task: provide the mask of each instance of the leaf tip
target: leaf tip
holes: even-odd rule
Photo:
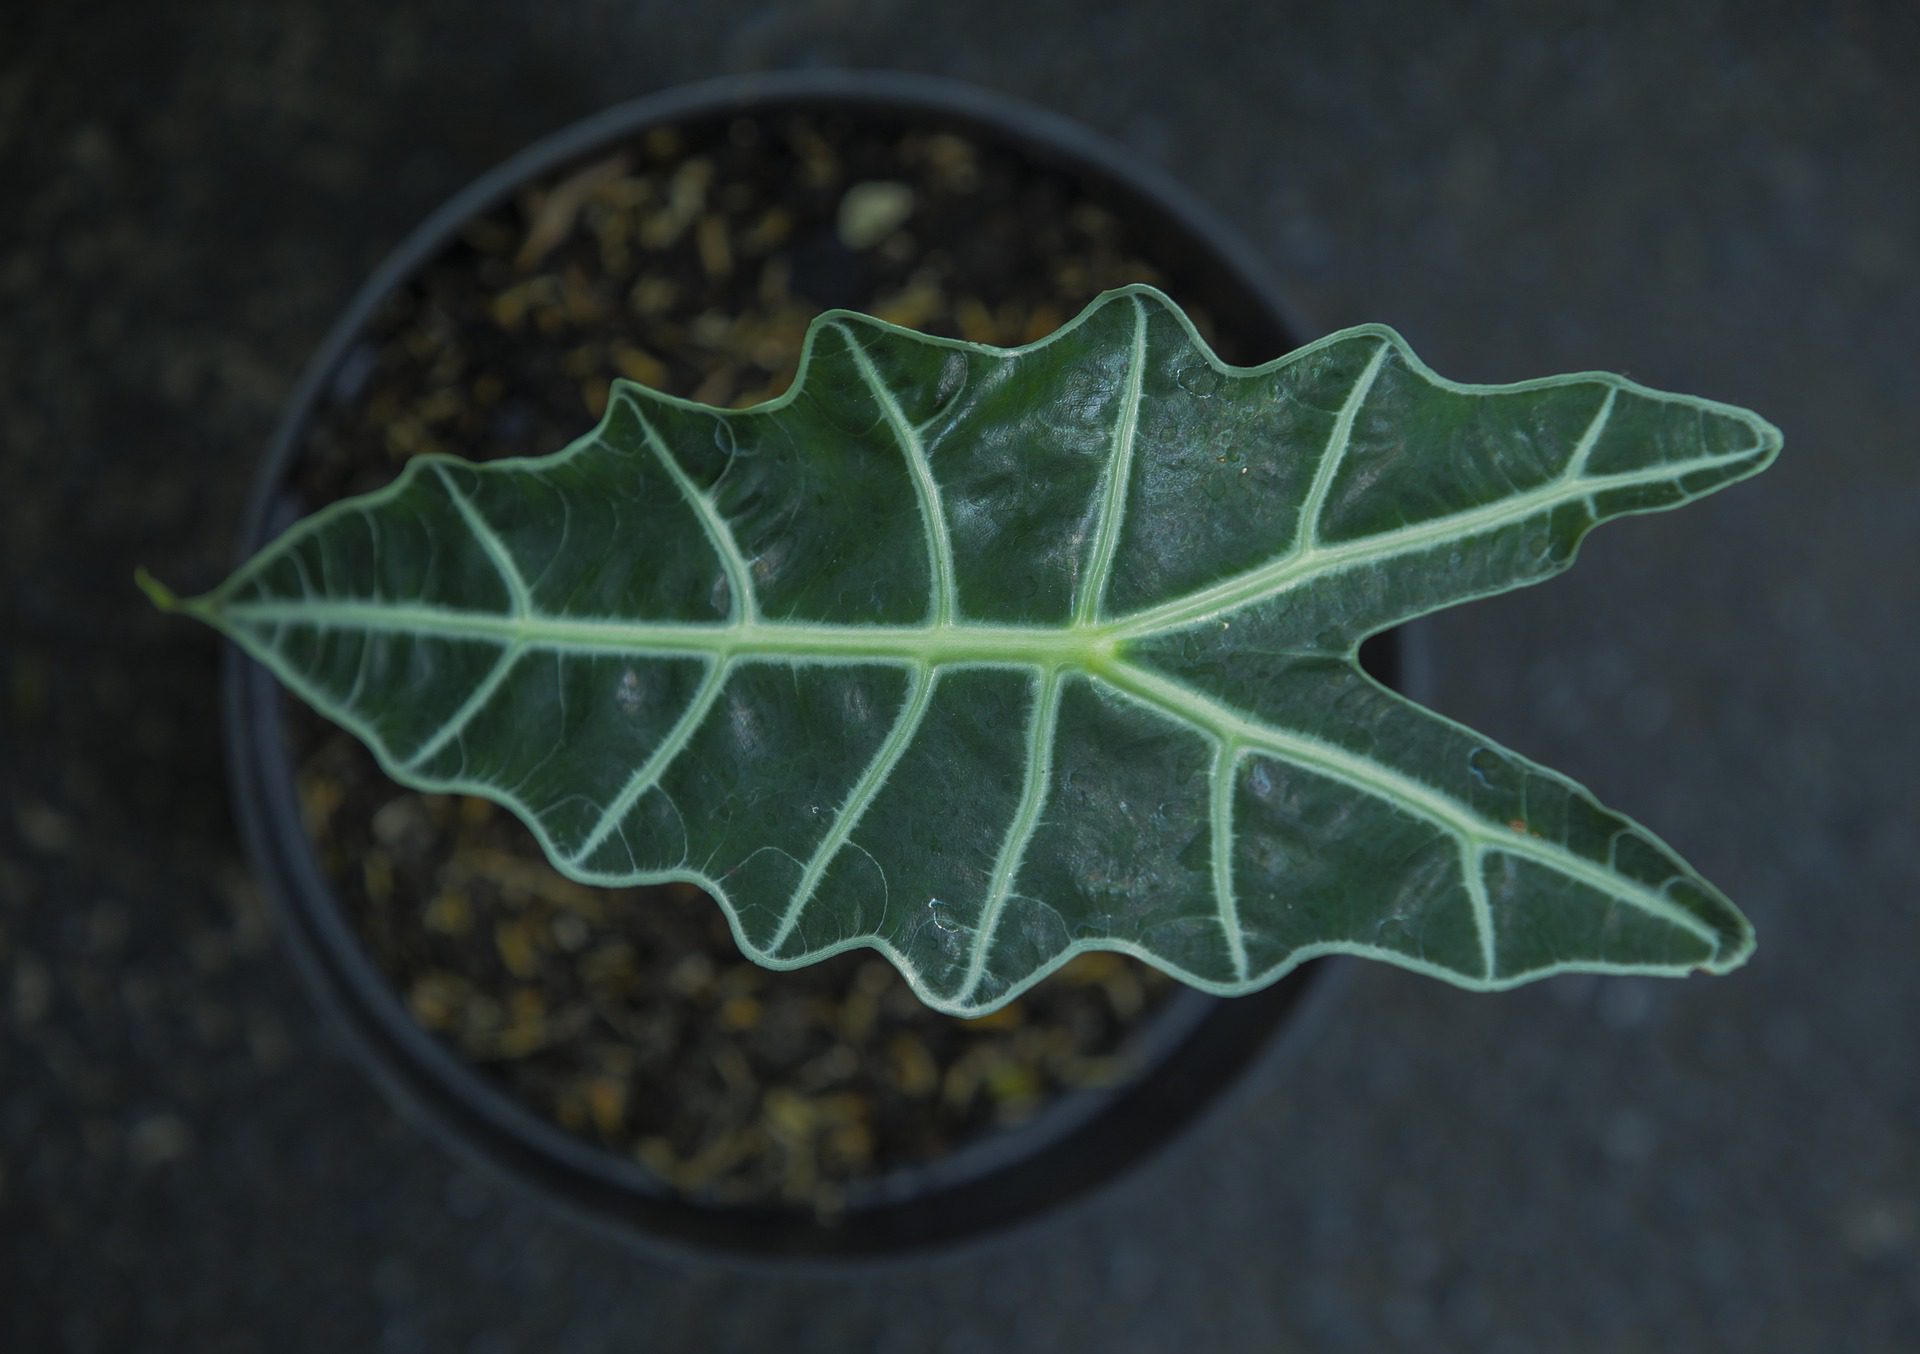
[[[1736,406],[1721,406],[1718,411],[1733,424],[1745,430],[1752,438],[1751,443],[1731,449],[1724,454],[1729,465],[1738,463],[1741,467],[1740,479],[1769,468],[1784,445],[1784,436],[1779,428],[1755,411]]]
[[[1755,930],[1745,917],[1735,914],[1737,925],[1720,931],[1713,953],[1696,965],[1698,971],[1711,975],[1725,975],[1743,967],[1752,956],[1757,948]]]
[[[134,582],[160,612],[171,614],[183,610],[184,605],[177,595],[143,566],[138,566],[134,572]]]

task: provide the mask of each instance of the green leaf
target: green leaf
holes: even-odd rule
[[[725,412],[621,383],[599,428],[556,456],[481,466],[422,457],[385,491],[333,505],[295,527],[189,610],[229,635],[320,711],[359,734],[402,783],[489,796],[519,813],[563,872],[594,884],[690,879],[718,898],[745,953],[781,969],[864,944],[887,953],[930,1004],[958,1015],[992,1010],[1081,949],[1121,949],[1215,993],[1247,992],[1320,953],[1357,953],[1486,989],[1561,971],[1724,972],[1753,949],[1746,920],[1664,844],[1575,785],[1377,685],[1356,666],[1359,640],[1422,613],[1557,574],[1596,521],[1674,506],[1761,470],[1781,440],[1757,415],[1595,374],[1480,387],[1439,379],[1386,327],[1351,328],[1256,369],[1225,367],[1157,291],[1110,292],[1050,339],[1009,351],[934,338],[837,311],[814,323],[794,390],[765,406]]]

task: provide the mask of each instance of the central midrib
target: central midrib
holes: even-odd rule
[[[1045,668],[1069,666],[1096,671],[1113,657],[1115,648],[1109,625],[1026,626],[962,623],[899,626],[770,621],[655,623],[545,615],[524,616],[421,605],[374,602],[279,603],[241,602],[220,607],[214,615],[229,623],[345,629],[443,637],[558,651],[582,651],[749,659],[762,656],[833,663],[888,660],[935,664],[951,661]]]

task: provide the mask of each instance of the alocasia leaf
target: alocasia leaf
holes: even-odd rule
[[[1379,686],[1356,666],[1362,637],[1438,608],[1558,573],[1596,521],[1674,506],[1761,470],[1781,445],[1778,431],[1752,413],[1595,374],[1476,387],[1439,379],[1386,327],[1350,328],[1256,369],[1223,366],[1166,297],[1139,287],[1106,295],[1050,339],[1010,351],[927,337],[844,312],[818,319],[792,391],[742,412],[708,408],[621,383],[599,428],[556,456],[481,466],[422,457],[386,490],[317,512],[186,609],[229,635],[320,711],[359,734],[402,783],[490,796],[524,817],[561,871],[594,884],[691,879],[719,900],[745,953],[780,968],[864,944],[887,953],[931,1005],[960,1015],[990,1011],[1083,948],[1123,949],[1215,993],[1249,991],[1315,954],[1358,953],[1483,988],[1570,969],[1659,973],[1731,969],[1752,950],[1750,926],[1661,841],[1569,782]]]

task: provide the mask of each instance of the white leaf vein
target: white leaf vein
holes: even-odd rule
[[[730,591],[730,617],[750,623],[758,617],[758,600],[753,588],[748,562],[730,528],[713,500],[692,481],[645,414],[637,400],[623,397],[641,429],[643,440],[696,515],[703,531],[719,558]]]
[[[1211,779],[1210,813],[1211,865],[1217,912],[1226,941],[1236,980],[1245,981],[1249,975],[1249,963],[1244,932],[1239,917],[1233,870],[1232,807],[1239,745],[1222,739],[1217,745]]]
[[[934,668],[924,665],[915,668],[900,710],[887,735],[842,805],[807,863],[780,922],[765,948],[776,954],[787,941],[834,860],[912,743],[931,700],[938,675]]]
[[[1036,674],[1032,709],[1027,730],[1025,768],[1021,793],[998,853],[978,921],[968,966],[957,999],[963,1005],[971,1001],[982,981],[1000,922],[1008,904],[1025,852],[1038,828],[1050,785],[1063,678],[1057,668],[1048,668]]]
[[[1098,491],[1100,497],[1096,531],[1087,569],[1076,600],[1073,622],[1083,626],[1092,624],[1103,612],[1105,596],[1115,565],[1130,485],[1145,376],[1147,317],[1145,308],[1137,296],[1132,298],[1134,321],[1105,475]]]
[[[926,536],[929,568],[933,584],[929,621],[938,626],[958,619],[957,583],[951,542],[939,485],[934,475],[921,434],[909,424],[896,396],[883,380],[869,354],[846,325],[837,323],[834,327],[847,347],[862,380],[880,409],[907,462]]]
[[[435,462],[434,470],[450,499],[494,566],[507,593],[513,612],[523,618],[533,612],[530,590],[517,564],[500,535],[478,510],[465,492],[458,487],[444,465]]]
[[[1356,379],[1335,420],[1317,466],[1315,476],[1301,506],[1295,528],[1296,554],[1308,554],[1317,548],[1325,506],[1333,484],[1350,448],[1354,427],[1360,411],[1391,350],[1391,344],[1382,339],[1370,360]]]
[[[572,863],[584,866],[643,795],[654,786],[691,740],[711,709],[730,673],[730,664],[723,660],[712,663],[701,685],[671,729],[635,771],[572,855]]]

